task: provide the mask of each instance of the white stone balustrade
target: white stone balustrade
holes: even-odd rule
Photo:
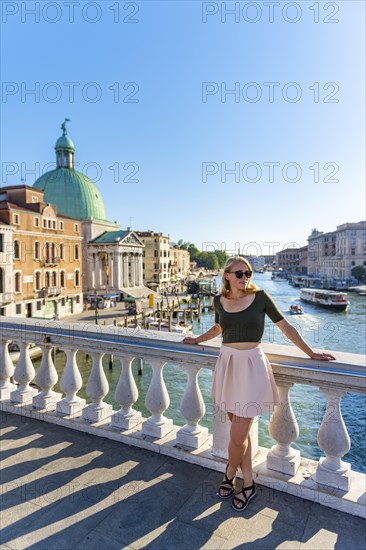
[[[213,370],[218,353],[218,344],[199,346],[182,345],[180,336],[141,330],[138,334],[132,329],[65,323],[54,324],[38,320],[36,325],[31,319],[15,319],[2,317],[0,323],[0,410],[37,417],[56,423],[150,449],[220,470],[224,471],[229,422],[224,414],[214,410],[212,435],[199,424],[206,411],[198,382],[198,374],[201,368]],[[258,482],[295,494],[308,498],[342,510],[349,505],[351,512],[362,516],[365,512],[364,484],[365,476],[354,471],[342,459],[350,447],[348,432],[342,418],[340,405],[342,396],[349,392],[366,393],[365,367],[361,356],[337,353],[337,361],[322,364],[297,356],[295,348],[266,344],[262,346],[271,363],[280,395],[281,404],[275,408],[268,430],[276,442],[270,451],[257,445],[258,432],[257,423],[253,423],[251,432],[253,461]],[[319,430],[318,443],[325,455],[319,462],[301,458],[300,453],[291,447],[299,435],[299,428],[290,402],[290,392],[293,384],[309,384],[320,388],[327,400],[326,411]],[[187,374],[187,382],[180,409],[183,427],[174,426],[172,420],[165,416],[170,402],[163,374],[171,363],[178,364]],[[131,365],[137,356],[152,366],[152,377],[145,398],[145,403],[152,416],[145,418],[133,408],[139,396]],[[102,363],[102,354],[113,354],[121,364],[121,372],[114,395],[121,409],[114,411],[108,402],[111,398]],[[77,395],[83,383],[75,357],[79,349],[93,358],[92,368],[88,379],[84,381],[89,402]],[[61,377],[60,386],[65,395],[63,399],[52,390],[58,379],[51,352],[52,346],[65,350],[67,361]],[[37,374],[37,384],[41,389],[40,394],[31,384],[36,376],[29,352],[29,344],[41,345],[42,361]],[[20,354],[15,371],[7,346],[12,341],[19,345]],[[342,489],[344,495],[337,505],[334,488]],[[13,389],[9,380],[13,374],[18,386]]]
[[[61,394],[53,391],[52,389],[56,384],[58,380],[58,374],[52,358],[52,346],[40,345],[42,352],[42,359],[40,367],[38,371],[36,380],[38,385],[41,389],[41,392],[33,398],[33,407],[40,410],[45,409],[50,410],[55,408],[57,402],[61,400]]]
[[[199,420],[205,415],[205,406],[198,383],[198,374],[200,370],[199,368],[183,367],[188,376],[187,385],[182,400],[180,408],[180,412],[187,422],[187,424],[177,432],[177,443],[188,447],[197,448],[201,447],[207,440],[209,436],[207,428],[203,427],[198,424]]]
[[[350,438],[343,420],[341,412],[340,401],[346,392],[340,389],[333,389],[321,387],[327,401],[325,413],[318,434],[318,441],[319,447],[325,452],[326,457],[320,458],[316,473],[316,479],[317,483],[346,491],[350,490],[351,476],[350,478],[351,465],[340,460],[350,449],[351,445]]]
[[[24,404],[30,402],[34,396],[38,394],[38,390],[36,388],[32,388],[30,385],[35,376],[35,370],[29,354],[29,350],[30,344],[25,342],[19,342],[20,354],[14,374],[14,379],[18,384],[18,388],[11,393],[11,401],[15,403]]]
[[[77,392],[82,388],[82,379],[77,365],[76,356],[77,350],[65,348],[64,350],[67,358],[64,372],[60,381],[60,386],[62,390],[66,395],[62,400],[57,403],[56,409],[58,414],[62,415],[73,416],[82,411],[86,404],[86,400],[77,396]]]
[[[267,458],[267,468],[288,474],[294,476],[300,465],[300,451],[292,448],[291,445],[299,436],[299,427],[290,400],[289,391],[293,384],[281,381],[277,383],[280,399],[280,404],[275,407],[269,423],[269,432],[273,439],[277,442],[268,453]]]
[[[145,404],[147,408],[153,415],[142,424],[142,432],[143,434],[157,438],[162,438],[174,429],[172,420],[165,417],[163,413],[169,407],[170,401],[169,396],[163,377],[163,369],[166,363],[165,361],[161,361],[160,359],[148,358],[147,361],[151,366],[153,371],[151,380],[148,391],[146,395]]]
[[[109,385],[103,368],[102,361],[103,353],[95,352],[91,353],[93,364],[91,373],[89,377],[86,389],[87,394],[94,402],[83,408],[83,419],[93,423],[99,422],[111,416],[113,411],[112,406],[104,402],[103,399],[108,393],[109,389]]]
[[[10,393],[16,389],[16,386],[10,382],[11,378],[14,374],[15,368],[9,353],[8,347],[10,342],[9,340],[0,340],[0,400],[9,399]]]
[[[133,357],[123,356],[117,356],[121,363],[121,374],[115,390],[115,400],[121,405],[121,409],[112,416],[111,423],[112,427],[122,430],[128,430],[135,427],[141,423],[141,413],[133,409],[133,406],[138,398],[138,390],[133,376],[131,364],[132,366]]]

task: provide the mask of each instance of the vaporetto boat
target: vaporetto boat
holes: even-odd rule
[[[319,289],[315,289],[303,288],[300,292],[300,299],[305,302],[318,306],[326,308],[335,310],[342,311],[346,310],[349,305],[349,302],[346,297],[346,293]]]

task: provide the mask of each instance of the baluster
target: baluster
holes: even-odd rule
[[[68,415],[73,416],[82,410],[85,406],[86,400],[81,398],[76,395],[82,386],[82,378],[78,369],[76,358],[77,350],[65,349],[67,359],[65,368],[60,381],[60,386],[62,390],[66,395],[62,400],[57,403],[56,409],[58,415]]]
[[[162,374],[163,368],[166,362],[158,359],[153,358],[148,361],[152,368],[153,372],[152,377],[148,391],[146,395],[145,404],[147,408],[152,414],[142,425],[142,433],[151,436],[158,438],[162,438],[173,430],[173,423],[171,419],[166,418],[163,414],[165,410],[169,407],[170,401],[169,397]]]
[[[269,427],[269,433],[277,442],[267,454],[267,468],[291,475],[295,474],[300,464],[300,451],[295,449],[290,446],[299,436],[299,428],[290,400],[289,391],[293,384],[281,381],[277,383],[280,399],[280,404],[276,406],[270,420]]]
[[[59,393],[52,391],[53,386],[58,382],[58,376],[52,357],[52,346],[40,345],[42,352],[42,359],[40,367],[38,371],[36,380],[42,391],[38,395],[33,398],[33,408],[40,409],[54,410],[56,404],[62,397],[61,393]]]
[[[198,375],[200,368],[182,366],[183,370],[187,372],[188,378],[187,384],[181,403],[180,410],[182,415],[188,423],[177,432],[177,443],[182,445],[191,447],[197,449],[209,439],[208,429],[199,425],[198,423],[205,413],[205,406],[198,383]]]
[[[111,427],[123,430],[127,430],[135,427],[141,423],[141,413],[133,409],[134,404],[138,398],[138,390],[133,375],[131,365],[132,365],[133,357],[117,356],[121,363],[121,371],[118,383],[115,392],[115,400],[121,405],[121,409],[112,416],[111,423]]]
[[[320,387],[327,400],[326,409],[318,434],[318,442],[319,446],[327,456],[320,458],[315,477],[317,483],[328,486],[347,491],[350,489],[350,479],[351,465],[340,460],[350,449],[350,438],[341,413],[340,398],[348,392],[341,389],[331,389]]]
[[[102,364],[102,358],[105,353],[93,352],[91,354],[93,363],[92,370],[86,388],[87,395],[94,401],[84,408],[82,416],[84,420],[92,423],[99,422],[112,415],[113,409],[111,405],[104,402],[103,399],[108,393],[109,389],[109,385]]]
[[[8,346],[11,340],[1,340],[0,343],[0,400],[8,400],[10,397],[10,393],[16,389],[16,385],[15,385],[10,382],[10,378],[14,375],[14,371],[15,369],[11,358],[9,353]]]
[[[38,389],[30,387],[30,382],[35,378],[35,370],[30,357],[29,350],[30,344],[22,342],[19,345],[20,351],[20,355],[15,369],[14,376],[15,381],[18,382],[19,386],[15,391],[11,392],[11,401],[16,403],[25,404],[32,400],[33,397],[38,394]]]

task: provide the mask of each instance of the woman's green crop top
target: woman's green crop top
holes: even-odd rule
[[[222,329],[223,343],[252,342],[260,342],[263,335],[265,323],[265,313],[275,324],[285,318],[267,292],[263,290],[258,290],[251,305],[243,310],[234,313],[226,311],[223,307],[220,300],[222,294],[214,296],[215,323],[218,323]]]

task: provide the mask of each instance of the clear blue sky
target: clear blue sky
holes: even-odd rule
[[[120,2],[107,0],[100,2],[54,2],[2,2],[2,48],[2,186],[21,182],[21,165],[27,169],[26,184],[33,185],[35,165],[38,172],[55,159],[54,144],[61,133],[60,126],[65,117],[69,118],[68,133],[75,144],[78,168],[96,182],[104,199],[108,219],[138,230],[152,229],[169,234],[173,240],[183,239],[205,248],[210,241],[230,251],[239,246],[246,253],[255,251],[246,244],[258,242],[258,251],[269,253],[267,242],[278,242],[276,250],[291,242],[306,244],[311,228],[328,231],[343,223],[365,219],[365,174],[364,45],[365,4],[361,1],[271,3],[249,2],[156,1]],[[125,181],[138,165],[135,182]],[[237,5],[240,9],[234,14],[224,13]],[[238,173],[225,175],[224,170],[239,169]],[[25,92],[36,88],[37,96]],[[225,89],[238,91],[225,96]]]

